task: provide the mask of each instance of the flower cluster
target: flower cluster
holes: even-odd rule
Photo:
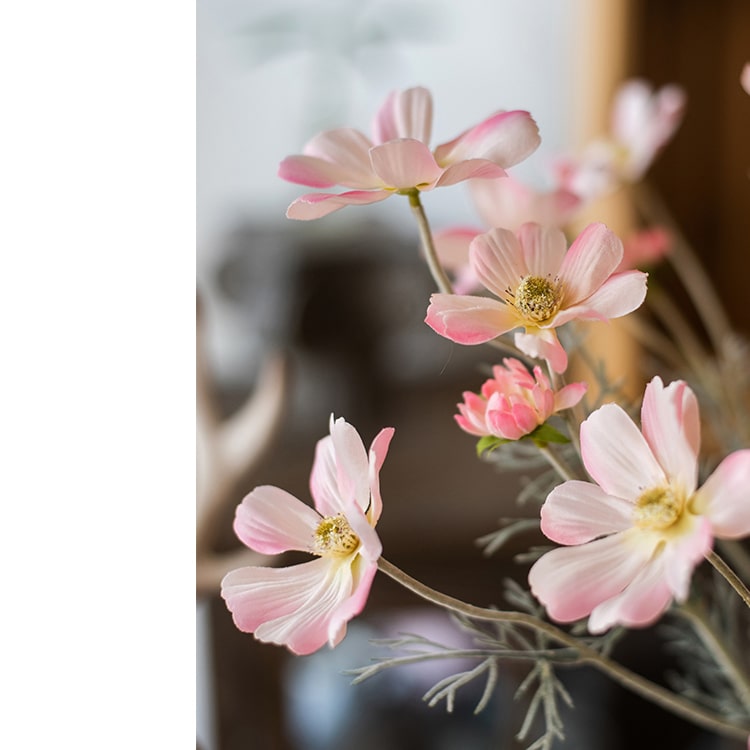
[[[565,660],[590,664],[680,714],[737,738],[750,732],[750,681],[717,645],[718,636],[696,629],[726,670],[740,707],[718,717],[682,696],[665,700],[664,690],[613,665],[592,642],[555,626],[585,620],[590,635],[601,635],[616,625],[632,628],[649,626],[669,611],[685,611],[697,566],[707,559],[750,608],[748,585],[720,559],[713,545],[750,536],[750,450],[714,438],[711,473],[703,470],[699,400],[685,377],[667,383],[653,376],[642,395],[640,429],[620,403],[616,385],[598,382],[601,400],[592,408],[584,403],[587,382],[565,383],[573,354],[558,329],[575,328],[584,351],[586,324],[630,315],[647,303],[647,274],[635,267],[657,261],[672,249],[672,237],[654,223],[623,241],[603,223],[591,223],[569,242],[564,228],[580,209],[611,190],[638,182],[682,121],[686,96],[676,85],[654,91],[641,80],[626,83],[614,101],[611,134],[590,144],[579,156],[557,159],[554,185],[547,191],[533,190],[505,171],[533,154],[540,140],[536,124],[526,110],[500,111],[431,151],[432,101],[429,91],[420,87],[390,93],[374,118],[371,138],[350,127],[324,132],[309,141],[301,154],[284,158],[278,172],[283,179],[316,188],[350,188],[338,193],[318,192],[301,196],[287,208],[290,219],[317,219],[347,206],[376,203],[396,194],[405,195],[417,215],[424,257],[440,291],[425,300],[425,322],[435,333],[461,345],[489,344],[514,353],[495,366],[478,393],[465,391],[454,419],[462,430],[478,439],[477,452],[487,461],[517,440],[541,455],[558,475],[558,483],[542,497],[532,525],[558,546],[537,556],[528,573],[529,590],[547,617],[475,607],[427,588],[384,560],[376,526],[382,510],[379,475],[395,430],[385,427],[374,439],[368,453],[357,431],[343,419],[330,419],[330,434],[318,442],[310,482],[314,509],[277,487],[257,486],[237,508],[234,529],[243,544],[269,556],[295,549],[315,556],[312,561],[288,567],[247,567],[229,572],[222,582],[222,594],[238,628],[303,655],[341,642],[349,620],[362,611],[378,568],[428,600],[472,618],[529,628],[551,644],[544,658],[548,667],[562,648]],[[422,210],[421,193],[468,180],[485,228],[448,228],[433,235]],[[730,387],[720,380],[728,369],[718,366],[684,370],[735,422],[737,401],[727,397]],[[498,640],[500,652],[523,657],[533,640],[523,635],[517,652]],[[750,65],[742,72],[741,83],[750,92]],[[655,357],[665,338],[656,334]],[[697,359],[688,346],[686,366]],[[680,327],[673,326],[678,356]],[[494,664],[498,649],[486,657]]]

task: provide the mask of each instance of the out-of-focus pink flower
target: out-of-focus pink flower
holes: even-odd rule
[[[647,275],[639,271],[614,273],[623,256],[622,241],[602,224],[590,224],[568,248],[562,230],[530,223],[522,226],[517,235],[508,230],[497,228],[475,238],[470,245],[470,263],[483,286],[499,298],[445,294],[432,294],[425,321],[438,333],[455,342],[468,345],[484,343],[516,328],[525,329],[515,334],[515,345],[528,356],[545,358],[555,372],[563,372],[567,366],[567,355],[557,337],[556,328],[572,320],[605,320],[622,316],[636,309],[645,299]]]
[[[515,231],[519,229],[522,224],[531,222],[560,228],[567,224],[582,204],[581,198],[566,188],[562,187],[547,191],[536,191],[510,175],[506,179],[470,183],[471,194],[480,216],[488,227],[501,227]]]
[[[464,402],[457,405],[460,413],[454,417],[459,426],[468,433],[479,437],[492,436],[510,440],[517,440],[531,433],[550,418],[553,414],[576,405],[582,398],[586,390],[586,383],[572,383],[555,392],[538,366],[533,368],[533,376],[520,361],[514,358],[505,358],[502,365],[493,366],[493,377],[483,384],[480,395],[468,391],[463,393]]]
[[[588,626],[591,633],[599,633],[618,623],[627,626],[646,626],[657,620],[673,600],[685,601],[694,569],[711,549],[714,538],[732,539],[750,535],[750,505],[747,501],[747,488],[750,484],[750,450],[736,451],[723,460],[702,486],[698,488],[698,458],[700,435],[698,405],[693,391],[681,380],[665,387],[657,376],[646,386],[641,413],[641,431],[620,407],[610,403],[599,408],[582,424],[580,436],[583,461],[594,482],[567,481],[552,490],[541,511],[541,530],[552,540],[566,546],[544,554],[528,573],[531,590],[546,607],[550,617],[559,622],[571,622],[590,615]]]
[[[617,269],[618,272],[653,265],[665,257],[671,249],[673,241],[670,233],[664,227],[653,227],[648,229],[641,230],[633,233],[624,239],[623,245],[624,251],[622,260]]]
[[[287,216],[293,219],[316,219],[349,205],[362,205],[381,201],[396,193],[414,190],[425,191],[475,178],[494,178],[506,176],[505,168],[515,165],[531,154],[540,143],[537,125],[526,110],[500,111],[450,141],[429,150],[432,125],[432,96],[426,88],[417,87],[390,94],[375,117],[371,139],[358,130],[347,128],[325,131],[307,143],[302,154],[287,157],[280,163],[279,176],[291,182],[317,188],[327,188],[337,185],[355,189],[341,193],[314,193],[301,196],[289,206]]]
[[[442,266],[453,278],[453,291],[457,294],[468,294],[481,289],[482,285],[469,262],[469,248],[474,238],[483,233],[484,229],[465,227],[453,227],[438,231],[433,234],[433,240],[437,256]]]
[[[222,581],[222,594],[238,628],[245,632],[253,632],[258,640],[284,645],[297,654],[310,654],[327,643],[333,648],[345,635],[347,622],[364,608],[382,549],[375,527],[382,510],[379,475],[394,429],[385,427],[374,439],[368,455],[356,430],[341,418],[335,421],[331,417],[330,435],[318,441],[310,484],[315,510],[283,490],[270,486],[256,487],[237,508],[234,529],[241,542],[258,552],[276,554],[291,550],[305,551],[318,556],[316,560],[283,568],[247,567],[229,572]]]
[[[675,85],[666,85],[655,92],[646,81],[635,79],[622,84],[615,97],[612,112],[611,133],[608,138],[595,140],[586,147],[579,158],[564,158],[559,160],[556,167],[560,183],[576,194],[585,198],[593,198],[610,191],[625,182],[635,182],[644,175],[658,153],[671,138],[681,123],[684,114],[686,99],[683,89]]]
[[[742,71],[740,78],[740,82],[742,87],[746,93],[750,94],[750,62],[745,64]]]

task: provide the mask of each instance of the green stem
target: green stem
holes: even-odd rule
[[[737,575],[723,560],[716,552],[712,550],[705,556],[708,561],[727,581],[748,607],[750,607],[750,591],[741,579]]]
[[[492,610],[469,604],[435,590],[408,575],[381,557],[377,564],[380,570],[403,586],[424,599],[445,609],[457,612],[474,619],[517,624],[530,628],[539,633],[543,633],[556,642],[574,649],[579,654],[578,663],[594,666],[622,686],[661,707],[697,725],[729,737],[746,740],[750,731],[750,726],[742,727],[727,721],[631,671],[598,652],[562,630],[531,615],[520,612]]]
[[[418,225],[422,246],[430,272],[440,292],[447,294],[453,294],[452,285],[443,268],[437,256],[432,235],[426,215],[423,208],[418,190],[414,189],[408,192],[409,203]]]

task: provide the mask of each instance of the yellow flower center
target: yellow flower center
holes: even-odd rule
[[[677,493],[670,487],[660,487],[646,490],[635,503],[634,518],[635,525],[642,529],[661,531],[673,526],[681,517],[685,506],[685,499],[681,493]]]
[[[351,553],[358,547],[360,540],[352,530],[344,515],[340,514],[336,516],[323,518],[319,524],[314,534],[314,542],[313,549],[314,553],[323,556],[345,556]]]
[[[530,275],[523,278],[515,292],[513,304],[524,317],[538,323],[546,321],[557,312],[560,304],[560,291],[549,279]]]

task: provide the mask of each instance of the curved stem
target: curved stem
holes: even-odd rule
[[[712,550],[705,556],[708,561],[728,582],[748,607],[750,607],[750,591],[741,579],[737,575],[723,560],[717,553]]]
[[[432,235],[427,218],[422,205],[419,193],[416,189],[408,192],[409,203],[418,225],[422,245],[427,263],[432,276],[440,292],[448,294],[453,293],[452,285],[445,272],[437,256]]]
[[[693,723],[726,736],[741,739],[747,739],[750,727],[741,727],[723,720],[711,712],[640,676],[608,658],[564,631],[531,615],[520,612],[492,610],[469,604],[435,590],[408,575],[381,557],[377,564],[381,571],[422,598],[443,608],[463,614],[474,619],[517,624],[528,627],[547,636],[560,644],[575,649],[579,655],[578,663],[591,665],[606,674],[617,683],[659,706]]]

